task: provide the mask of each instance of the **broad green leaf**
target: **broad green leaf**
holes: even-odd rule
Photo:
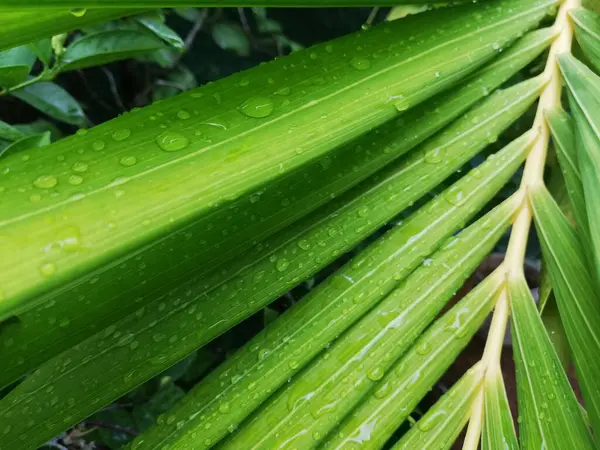
[[[0,139],[11,141],[15,141],[22,138],[26,135],[12,125],[0,120]]]
[[[40,134],[32,135],[24,137],[14,142],[0,151],[0,159],[14,153],[21,152],[28,149],[36,147],[42,147],[50,144],[51,140],[50,136],[50,132],[45,132]],[[32,196],[31,201],[38,201],[33,199],[38,199]]]
[[[552,35],[547,29],[526,36],[489,66],[476,73],[459,88],[448,94],[443,94],[339,149],[270,184],[268,188],[232,203],[229,207],[207,217],[203,225],[199,225],[207,242],[186,239],[184,253],[189,256],[182,262],[178,253],[169,251],[172,246],[169,242],[162,246],[159,258],[143,258],[146,271],[161,273],[156,279],[145,280],[145,272],[137,271],[138,263],[114,267],[114,271],[98,275],[97,283],[77,285],[47,297],[43,305],[19,315],[19,323],[3,329],[0,337],[15,342],[11,347],[0,347],[0,357],[10,368],[0,373],[0,386],[17,379],[39,364],[137,309],[143,304],[192,277],[199,277],[232,255],[223,249],[232,248],[240,252],[250,247],[249,243],[269,235],[336,196],[409,150],[460,115],[530,61],[550,42]],[[471,128],[470,120],[481,121],[481,113],[486,110],[485,116],[500,111],[500,117],[508,113],[515,120],[535,98],[542,84],[534,80],[496,98],[463,121],[464,130]],[[467,155],[460,153],[444,163],[448,174],[457,169]],[[305,278],[328,262],[325,258],[315,267],[312,257],[306,266]],[[455,130],[444,135],[439,145],[456,141]],[[486,128],[488,122],[484,120],[481,124],[481,139],[488,139]],[[386,210],[381,222],[373,221],[375,227],[390,219]],[[421,157],[421,164],[423,176],[430,174]],[[139,302],[124,302],[123,299],[137,298]],[[183,281],[177,282],[180,272],[185,273]],[[165,284],[164,279],[173,279],[173,285]],[[48,322],[40,320],[40,314],[48,318]],[[304,193],[301,198],[296,194],[300,189]],[[152,293],[143,297],[146,288]],[[211,223],[220,223],[219,227],[211,227]],[[348,246],[338,250],[342,252],[349,250]],[[58,317],[63,325],[57,328]],[[372,148],[381,148],[375,153]],[[406,201],[417,199],[411,196]],[[459,136],[466,136],[462,130]]]
[[[139,439],[139,445],[159,445],[167,442],[175,448],[188,448],[190,436],[197,435],[214,442],[224,436],[230,428],[236,426],[271,393],[272,389],[280,386],[337,336],[399,284],[408,273],[439,245],[441,240],[460,227],[459,223],[485,204],[518,167],[528,146],[528,139],[522,139],[506,149],[503,155],[488,161],[481,169],[481,179],[477,171],[448,188],[443,195],[431,201],[398,227],[390,231],[380,240],[368,247],[325,282],[312,291],[309,296],[283,315],[197,386],[172,413],[172,423],[162,423]],[[256,394],[247,402],[224,414],[218,407],[223,403],[230,403],[248,389]],[[219,422],[206,429],[206,420],[215,415],[220,416]],[[223,389],[220,384],[224,376],[237,381]],[[171,424],[182,421],[185,425],[177,428]],[[281,346],[281,339],[290,344]],[[203,412],[190,418],[197,411]]]
[[[250,53],[250,43],[248,38],[240,26],[234,23],[222,22],[218,22],[212,28],[212,36],[216,44],[223,49],[233,51],[240,56],[248,56]]]
[[[575,31],[577,39],[585,55],[597,71],[600,71],[600,14],[582,8],[578,8],[569,12],[575,26]]]
[[[0,88],[8,88],[19,84],[25,81],[31,70],[31,68],[36,59],[35,55],[28,46],[22,46],[0,52]]]
[[[53,51],[51,43],[51,39],[47,38],[49,39],[44,39],[28,44],[28,46],[31,50],[37,57],[46,67],[50,66],[52,59]]]
[[[463,377],[439,400],[427,412],[405,436],[391,448],[394,450],[434,449],[439,450],[450,449],[470,417],[473,403],[481,390],[484,377],[483,363],[478,363],[469,369]],[[493,447],[500,449],[511,450],[506,447]]]
[[[139,11],[139,9],[116,9],[112,8],[102,9],[88,9],[84,15],[72,14],[67,6],[58,5],[59,9],[46,10],[42,12],[34,10],[26,11],[22,8],[28,2],[22,2],[16,9],[0,10],[0,28],[3,32],[0,36],[0,50],[34,42],[83,27],[87,25],[130,15]]]
[[[484,420],[481,441],[481,446],[482,450],[519,450],[514,424],[506,392],[501,368],[499,363],[492,366],[487,368],[483,387],[484,389]]]
[[[367,394],[439,314],[442,309],[489,253],[506,230],[518,203],[512,198],[457,235],[447,239],[442,247],[425,260],[424,264],[358,322],[349,329],[279,392],[267,400],[250,420],[221,447],[230,450],[246,447],[254,450],[277,448],[290,439],[297,448],[315,448]],[[381,395],[385,395],[385,388],[381,387]]]
[[[576,136],[577,158],[582,181],[592,246],[592,251],[595,263],[595,279],[600,281],[600,229],[597,225],[600,221],[600,117],[597,113],[600,109],[600,78],[584,65],[571,56],[564,55],[560,59],[560,64],[570,95],[570,104],[576,126]]]
[[[520,422],[520,438],[522,448],[527,449],[591,449],[595,448],[587,425],[584,421],[577,400],[545,329],[526,281],[522,275],[517,278],[510,278],[508,287],[511,309],[513,346],[516,370]]]
[[[190,247],[179,232],[186,225],[189,232],[201,233],[192,225],[220,206],[258,190],[265,184],[398,115],[395,108],[407,109],[454,83],[495,55],[518,35],[537,25],[555,2],[551,0],[502,0],[483,5],[464,5],[442,13],[434,11],[384,25],[294,54],[214,83],[183,96],[145,108],[89,130],[86,135],[52,144],[46,165],[42,153],[34,155],[44,170],[35,174],[34,180],[22,179],[20,161],[8,158],[4,163],[11,169],[1,180],[6,189],[0,214],[0,231],[7,241],[0,249],[11,257],[2,259],[0,273],[3,296],[0,319],[22,311],[44,301],[43,295],[68,283],[84,283],[99,278],[93,271],[107,270],[107,266],[133,258],[135,250],[156,258],[156,243],[173,236],[170,246],[177,255]],[[58,153],[88,169],[83,186],[70,185],[63,166],[55,160]],[[67,227],[78,232],[80,245],[66,252],[56,245],[56,237]],[[45,200],[35,205],[23,198],[39,188]],[[68,223],[58,219],[52,226],[44,221],[50,212],[57,217],[69,217]],[[78,150],[106,146],[106,153],[90,151],[79,155]],[[124,168],[112,154],[137,163]],[[24,245],[20,236],[35,237],[36,245]],[[49,246],[58,249],[50,254],[37,250]],[[144,278],[151,278],[161,272],[147,270]],[[115,195],[124,207],[114,209]],[[332,110],[344,110],[344,115],[330,115]],[[377,48],[379,57],[368,59]],[[444,34],[430,32],[442,29]]]
[[[68,46],[61,60],[60,70],[65,71],[85,68],[105,64],[111,62],[129,58],[163,48],[165,44],[162,40],[144,31],[126,30],[115,30],[86,35]]]
[[[503,273],[496,271],[485,280],[427,329],[405,356],[395,363],[393,368],[378,382],[378,388],[371,391],[365,399],[351,414],[347,415],[341,425],[331,432],[323,444],[323,448],[332,449],[346,448],[354,443],[368,444],[369,448],[381,448],[397,428],[404,421],[464,348],[480,327],[493,308],[496,298],[504,283]]]
[[[52,82],[39,82],[14,91],[9,94],[29,104],[47,115],[60,121],[68,123],[73,125],[84,126],[86,122],[85,114],[82,108],[76,100],[62,87]],[[6,229],[8,223],[15,221],[22,222],[19,216],[13,216],[8,202],[7,209],[0,221],[0,229]],[[13,167],[21,172],[25,169],[18,167],[14,160],[7,160],[3,163],[8,167]],[[0,310],[4,309],[2,305],[0,301]],[[5,178],[8,184],[13,184],[8,180]],[[27,192],[31,193],[31,189],[26,189]],[[50,159],[50,152],[46,158]],[[46,167],[47,171],[51,167]],[[9,198],[5,199],[10,202]],[[4,317],[1,313],[0,317]]]
[[[584,250],[575,231],[547,191],[542,186],[530,191],[538,233],[554,289],[556,300],[575,363],[579,383],[583,392],[587,411],[594,430],[600,430],[600,380],[597,375],[600,371],[600,363],[597,357],[600,352],[600,304],[598,300],[598,292],[585,258]]]
[[[272,242],[261,245],[249,257],[260,262],[259,266],[250,268],[247,260],[239,260],[228,269],[234,274],[241,273],[239,278],[231,279],[219,270],[211,276],[193,279],[83,343],[48,362],[0,403],[0,409],[7,408],[5,414],[11,415],[23,400],[20,393],[38,384],[52,384],[55,392],[65,389],[70,393],[58,399],[93,395],[93,401],[76,401],[77,408],[68,406],[69,419],[74,422],[121,395],[180,359],[272,300],[357,243],[466,162],[486,144],[485,136],[499,132],[523,112],[536,98],[540,88],[540,80],[532,80],[493,96],[400,165],[388,169],[336,203],[346,214],[328,205],[311,217],[284,232]],[[520,164],[530,144],[530,136],[526,135],[504,152],[505,157],[493,158],[487,166],[491,173],[480,180],[465,180],[464,192],[457,187],[434,201],[444,220],[430,224],[436,215],[426,209],[405,224],[382,244],[369,251],[381,258],[390,255],[379,276],[385,282],[376,293],[362,282],[353,287],[357,294],[383,296],[398,282],[394,279],[402,266],[407,273],[438,245],[440,240],[452,233],[493,195]],[[347,280],[341,275],[311,292],[319,299],[311,303],[316,318],[321,321],[321,302],[330,303],[332,294],[339,300],[330,306],[338,316],[344,308],[343,300],[348,291]],[[44,435],[27,433],[31,440],[44,439],[65,427],[64,419],[59,419],[67,407],[60,401],[55,404],[47,403],[35,422],[44,424]],[[358,279],[370,270],[365,263],[347,267],[345,275]],[[424,227],[428,233],[409,251],[398,255],[397,248],[408,245],[409,238],[422,235]],[[368,306],[367,300],[357,305],[346,321],[356,320]],[[61,373],[56,369],[66,364],[77,368],[76,372]],[[322,346],[335,330],[332,325],[320,339]],[[211,429],[213,433],[225,433],[228,425],[224,423]],[[256,363],[256,351],[250,351],[250,363]],[[247,292],[242,303],[239,299],[240,288]],[[249,383],[246,379],[236,385],[236,390]],[[256,290],[257,277],[265,291]],[[214,292],[206,292],[207,286],[215,286]],[[468,209],[463,206],[467,198],[471,199]],[[89,376],[95,377],[93,385],[89,384]],[[386,209],[379,207],[385,198]],[[15,421],[14,436],[19,435]],[[303,330],[312,338],[311,330]],[[302,259],[294,261],[294,254]],[[211,389],[211,396],[218,391]],[[286,364],[286,370],[294,370]],[[261,402],[258,396],[253,402]]]
[[[135,20],[158,37],[168,43],[173,47],[181,51],[184,49],[184,43],[180,36],[172,29],[166,25],[164,19],[160,14],[154,12],[152,13],[148,13],[135,17]]]
[[[589,262],[593,263],[593,255],[591,251],[592,244],[584,194],[582,181],[579,168],[574,130],[574,122],[562,108],[558,108],[549,112],[547,116],[552,135],[555,145],[556,152],[567,189],[567,192],[575,222],[579,231],[579,237],[585,250],[588,254]]]

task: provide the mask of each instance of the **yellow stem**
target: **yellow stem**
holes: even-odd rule
[[[546,113],[561,104],[562,80],[557,58],[560,54],[570,52],[573,39],[573,29],[568,16],[568,11],[581,6],[582,0],[565,0],[560,8],[554,25],[559,33],[550,50],[544,73],[547,83],[540,97],[536,115],[532,129],[536,136],[526,162],[520,188],[516,195],[520,197],[521,205],[515,216],[505,260],[499,269],[505,271],[506,280],[504,289],[498,297],[482,360],[485,370],[485,377],[494,375],[500,367],[500,358],[510,312],[510,301],[507,287],[510,280],[523,275],[523,269],[527,244],[533,217],[532,208],[526,195],[530,188],[544,182],[543,178],[550,137],[550,132],[546,117]],[[483,423],[484,394],[483,388],[472,407],[471,418],[463,450],[477,449]]]

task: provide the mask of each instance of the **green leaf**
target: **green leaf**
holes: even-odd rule
[[[79,103],[63,88],[57,84],[50,82],[39,82],[11,92],[10,95],[16,97],[32,106],[51,117],[56,119],[73,125],[84,126],[86,123],[85,115]],[[3,224],[4,220],[0,220],[0,229],[7,225]],[[7,211],[7,216],[12,216],[11,211]],[[10,162],[6,161],[7,165]],[[0,310],[3,309],[0,305]]]
[[[341,425],[330,434],[322,447],[334,449],[350,446],[354,442],[360,443],[367,442],[370,448],[381,448],[397,428],[404,421],[468,343],[491,311],[504,282],[503,273],[497,270],[427,329],[405,356],[395,363],[393,368],[378,382],[378,388],[372,390],[361,404],[345,418]]]
[[[600,14],[582,8],[578,8],[570,11],[571,18],[575,26],[575,31],[577,39],[585,55],[598,72],[600,69]]]
[[[559,359],[565,372],[569,370],[572,359],[567,337],[558,308],[553,292],[547,300],[545,308],[541,313],[544,326],[550,338]]]
[[[11,141],[15,141],[20,139],[26,136],[21,131],[13,126],[5,122],[0,120],[0,138],[4,140]]]
[[[520,437],[523,449],[531,448],[562,449],[568,448],[591,449],[595,448],[587,426],[579,409],[577,400],[545,329],[526,281],[522,275],[517,278],[510,278],[508,288],[511,308],[513,345],[516,369],[520,422]]]
[[[52,59],[53,51],[51,41],[51,39],[42,39],[42,40],[28,44],[28,46],[31,50],[37,57],[46,67],[50,66]]]
[[[246,35],[239,25],[233,23],[219,22],[212,27],[212,36],[216,44],[223,49],[233,51],[240,56],[248,56],[250,53],[250,43]]]
[[[395,450],[434,449],[439,450],[450,449],[470,417],[473,403],[480,392],[484,374],[482,364],[478,363],[467,371],[465,375],[439,400],[427,412],[405,436],[390,449]],[[500,449],[507,449],[507,447],[494,447]]]
[[[165,24],[164,17],[155,12],[138,15],[134,19],[157,37],[163,40],[178,50],[183,51],[184,47],[184,43],[180,36],[172,29]]]
[[[65,71],[85,68],[134,57],[134,56],[151,52],[163,48],[164,44],[160,39],[144,31],[124,30],[115,30],[86,35],[68,46],[61,60],[60,70]]]
[[[279,392],[268,399],[251,419],[221,447],[230,450],[243,447],[245,443],[253,443],[253,448],[276,448],[291,439],[297,448],[309,448],[316,445],[329,434],[377,383],[438,315],[442,309],[489,253],[508,227],[518,204],[513,200],[503,204],[455,236],[451,237],[399,286],[358,322],[349,329]],[[385,396],[385,387],[382,385],[380,395]],[[202,428],[200,422],[191,434]],[[187,437],[190,444],[192,435],[188,432]]]
[[[19,84],[25,81],[31,70],[31,68],[36,59],[35,54],[26,46],[22,46],[0,52],[0,88],[8,88]]]
[[[526,36],[516,45],[453,92],[439,96],[375,130],[286,176],[250,197],[243,197],[218,213],[211,214],[198,228],[202,230],[206,242],[186,239],[183,253],[190,256],[183,265],[179,254],[168,251],[172,242],[160,252],[159,258],[144,258],[145,271],[161,273],[156,280],[145,281],[145,273],[137,270],[138,262],[102,275],[97,283],[80,285],[48,297],[44,304],[20,315],[18,324],[2,330],[1,338],[15,342],[11,347],[0,347],[0,356],[8,368],[0,374],[0,386],[17,379],[44,361],[136,310],[145,303],[194,277],[201,277],[231,256],[224,248],[248,249],[252,240],[262,239],[343,192],[406,152],[460,115],[539,54],[550,40],[551,34],[543,30]],[[463,120],[460,128],[451,128],[430,144],[444,149],[471,135],[466,130],[474,130],[473,145],[453,154],[448,151],[439,168],[441,177],[448,176],[470,158],[488,135],[489,121],[501,120],[489,130],[499,132],[506,124],[515,119],[535,100],[543,83],[538,78],[502,94],[497,94]],[[344,253],[375,229],[392,218],[393,214],[437,184],[441,178],[431,177],[431,168],[422,155],[410,158],[406,165],[395,165],[384,173],[390,174],[415,167],[415,178],[408,178],[396,188],[399,193],[405,189],[411,194],[402,199],[402,203],[388,210],[377,208],[377,194],[366,203],[371,210],[378,209],[382,214],[375,220],[371,214],[370,223],[354,224],[357,208],[349,212],[352,221],[345,218],[322,224],[338,227],[348,221],[347,240],[344,245],[335,247],[335,252]],[[304,228],[321,221],[333,210],[352,204],[358,194],[379,181],[374,180],[362,188],[341,198],[333,205],[309,218],[275,242],[285,242],[304,232]],[[298,279],[307,278],[336,256],[325,251],[318,262],[310,256],[304,263],[304,270],[297,274]],[[279,286],[261,300],[269,301],[270,295],[279,295],[295,285],[296,281],[278,276],[273,282]],[[252,266],[256,256],[253,252],[239,267]],[[237,316],[225,316],[226,323],[233,325]],[[123,298],[138,298],[139,302],[124,302]],[[174,279],[173,286],[165,285],[164,279]],[[418,188],[411,187],[421,176],[424,184],[417,183]],[[178,282],[179,270],[185,273],[185,278]],[[39,313],[48,318],[48,322],[39,320]],[[315,238],[329,243],[329,237]],[[373,152],[371,148],[382,148],[381,152]],[[294,244],[286,247],[290,251],[296,248]],[[143,297],[145,288],[152,293]],[[227,277],[215,277],[220,283]],[[219,227],[211,227],[211,223],[220,223]],[[479,127],[473,127],[473,121],[479,122]],[[63,325],[57,328],[58,317]],[[304,197],[296,195],[300,189]],[[273,250],[282,244],[273,244]],[[256,302],[256,311],[262,306]]]
[[[94,401],[80,401],[68,408],[70,420],[75,421],[116,398],[180,359],[263,306],[360,241],[469,160],[486,142],[483,138],[493,127],[499,131],[517,117],[534,101],[540,88],[540,80],[533,80],[493,96],[406,161],[390,168],[339,200],[336,207],[328,205],[268,242],[260,245],[244,259],[227,268],[236,278],[227,277],[220,269],[210,276],[193,279],[126,318],[44,365],[0,403],[0,418],[5,414],[15,418],[13,411],[22,400],[20,392],[27,392],[40,382],[45,386],[40,393],[52,385],[54,393],[66,389],[70,393],[59,398],[94,395]],[[493,195],[520,164],[530,143],[526,135],[505,152],[506,157],[493,158],[487,165],[489,174],[481,170],[481,179],[464,180],[464,194],[458,187],[431,203],[438,206],[436,213],[425,209],[396,230],[394,239],[389,238],[369,251],[382,259],[384,250],[389,254],[387,267],[378,277],[386,282],[388,292],[397,282],[394,278],[402,268],[406,275],[447,236],[455,230]],[[363,264],[348,265],[345,273],[312,291],[317,300],[298,304],[312,305],[313,315],[319,320],[328,320],[321,314],[323,301],[334,306],[331,295],[337,298],[335,315],[341,315],[348,289],[345,275],[357,280],[370,269]],[[59,419],[66,407],[60,401],[55,404],[46,403],[36,422],[46,423],[44,436],[26,433],[40,442],[65,427],[64,419]],[[384,286],[374,293],[366,281],[352,288],[360,295],[371,295],[372,301],[385,295]],[[424,226],[430,234],[411,246],[413,251],[398,254],[397,249],[421,234]],[[369,306],[366,297],[346,320],[356,320]],[[246,295],[244,304],[237,301],[239,288],[249,289],[253,296]],[[65,365],[79,368],[65,378],[58,368]],[[441,210],[445,210],[444,219],[432,227],[426,227]],[[225,433],[228,425],[224,423],[210,428],[210,433]],[[320,340],[323,346],[336,330],[331,326]],[[256,350],[249,350],[249,362],[256,362]],[[236,384],[236,389],[241,389],[249,382],[245,380]],[[164,424],[168,430],[182,419]],[[462,207],[467,198],[474,209]],[[264,289],[254,290],[258,278]],[[378,208],[382,200],[386,200],[387,208]],[[93,387],[87,382],[91,375],[95,380]],[[287,378],[284,372],[280,372],[281,383]],[[183,420],[190,420],[190,413],[185,413]],[[311,338],[313,330],[303,330]],[[14,421],[15,436],[20,434]],[[210,396],[219,391],[211,388]],[[258,407],[258,397],[252,401]],[[286,370],[294,370],[285,363]],[[267,359],[276,359],[274,354]]]
[[[395,107],[410,108],[451,85],[497,54],[497,50],[508,45],[520,34],[537,25],[556,0],[504,0],[489,8],[484,5],[464,5],[442,13],[435,11],[388,24],[268,63],[206,86],[190,94],[136,111],[90,130],[86,135],[52,144],[46,165],[41,154],[36,155],[44,170],[37,173],[33,181],[20,177],[22,170],[17,160],[6,160],[12,170],[3,177],[3,184],[17,189],[6,189],[0,214],[1,235],[15,237],[0,248],[8,257],[1,260],[0,280],[4,299],[0,303],[0,320],[45,301],[42,295],[88,276],[87,283],[121,258],[130,259],[137,250],[156,257],[158,237],[175,236],[168,247],[187,250],[189,245],[177,231],[192,225],[212,211],[216,204],[223,205],[260,189],[264,184],[315,159],[397,115]],[[57,234],[68,226],[76,230],[86,251],[42,253],[36,249],[54,245]],[[70,185],[62,165],[56,161],[57,153],[88,166],[84,187]],[[59,185],[58,193],[33,206],[17,187],[41,189],[45,193]],[[119,151],[136,165],[123,168],[116,159],[97,152],[77,153],[81,148],[91,149],[104,144],[112,155]],[[58,221],[53,225],[42,223],[50,210],[60,217],[70,217],[69,225]],[[37,245],[20,245],[19,235],[36,236]],[[333,109],[345,111],[343,116],[321,118]],[[116,194],[124,206],[111,215]],[[145,278],[151,278],[164,270],[163,264],[157,272],[145,271]],[[336,75],[322,84],[324,69]],[[368,60],[374,49],[383,49],[379,58]],[[163,132],[159,127],[168,115],[169,123]],[[433,39],[431,29],[446,31]],[[399,36],[414,36],[414,42]],[[252,85],[243,82],[252,77]],[[355,51],[360,40],[361,52]]]
[[[597,289],[587,265],[584,250],[575,232],[550,195],[542,186],[530,191],[538,233],[553,285],[557,304],[575,363],[579,383],[583,393],[590,420],[595,430],[600,430],[600,380],[597,375],[600,371],[600,363],[596,357],[600,352],[600,305],[598,301]]]
[[[26,11],[22,8],[24,2],[16,9],[2,10],[0,14],[0,28],[3,32],[0,36],[0,50],[34,42],[83,27],[87,25],[126,16],[135,13],[139,13],[139,9],[88,9],[84,15],[73,15],[66,6],[60,4],[58,9],[45,10],[41,12],[37,10]]]
[[[597,113],[600,107],[600,78],[584,65],[571,56],[564,55],[560,59],[560,64],[570,95],[570,105],[576,125],[576,135],[577,157],[582,180],[592,245],[591,246],[593,256],[595,263],[595,279],[600,282],[600,228],[596,226],[600,221],[600,117]]]
[[[579,234],[583,247],[588,255],[589,262],[593,264],[592,244],[582,181],[579,168],[573,120],[570,117],[561,107],[551,111],[547,115],[548,121],[555,144],[556,152],[567,189],[567,192],[575,222],[580,233]]]
[[[170,381],[162,384],[157,392],[147,401],[134,407],[132,413],[138,430],[143,431],[155,424],[159,416],[167,411],[183,398],[185,394],[184,390]]]
[[[481,446],[482,450],[495,450],[499,449],[508,450],[519,450],[514,424],[506,392],[501,368],[499,364],[494,364],[486,370],[484,385],[484,420],[481,441]]]
[[[49,131],[40,134],[32,135],[24,137],[14,142],[0,151],[0,158],[6,157],[7,155],[23,151],[24,150],[37,147],[42,147],[50,144],[51,140]]]

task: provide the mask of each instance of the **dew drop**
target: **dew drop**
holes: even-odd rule
[[[112,138],[116,141],[121,141],[126,139],[131,135],[131,131],[130,130],[125,128],[125,129],[116,130],[112,135]]]
[[[184,110],[181,110],[177,112],[177,117],[183,120],[189,119],[191,117],[190,113]]]
[[[55,264],[51,263],[46,263],[40,266],[40,273],[44,276],[48,277],[53,275],[56,271],[56,267]]]
[[[81,175],[76,175],[74,174],[70,176],[68,180],[69,184],[74,185],[80,185],[83,181],[83,177],[79,176]]]
[[[181,134],[176,132],[167,131],[167,132],[162,133],[156,137],[156,142],[161,149],[168,152],[172,152],[180,150],[185,148],[189,145],[189,140]]]
[[[105,148],[105,142],[101,140],[97,140],[92,143],[92,149],[96,151],[99,151]]]
[[[377,381],[381,379],[383,377],[384,373],[383,369],[380,367],[376,367],[368,372],[367,375],[368,378],[373,381]]]
[[[37,178],[33,183],[36,187],[43,189],[49,189],[55,187],[58,183],[56,178],[54,176],[50,175],[42,175]]]
[[[86,163],[82,162],[77,162],[72,166],[72,170],[79,173],[85,172],[88,170],[88,166]]]
[[[283,258],[281,259],[279,259],[276,264],[276,269],[281,272],[285,271],[289,266],[289,262],[287,259]]]
[[[274,107],[273,103],[269,98],[263,97],[252,97],[241,104],[238,109],[243,114],[249,117],[256,118],[263,118],[269,116],[273,111]]]
[[[86,8],[74,8],[70,10],[70,13],[74,16],[80,18],[78,17],[82,17],[86,14],[87,10]]]
[[[230,407],[228,403],[221,403],[219,406],[219,412],[223,413],[224,414],[230,411]]]
[[[371,63],[367,59],[359,57],[355,57],[350,60],[350,66],[355,69],[361,71],[367,70],[371,67]]]
[[[120,159],[120,164],[127,167],[135,165],[137,162],[137,158],[134,156],[128,155],[130,156],[125,156]]]

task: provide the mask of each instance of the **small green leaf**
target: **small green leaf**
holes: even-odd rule
[[[153,92],[153,100],[156,101],[165,99],[194,88],[197,87],[197,82],[195,76],[188,68],[181,64],[180,64],[167,74],[168,85],[159,85]]]
[[[560,315],[554,294],[552,292],[547,301],[544,309],[541,313],[544,326],[550,338],[559,359],[565,372],[569,369],[572,359],[567,336]]]
[[[585,55],[598,72],[600,69],[600,14],[588,10],[584,8],[578,8],[570,11],[571,17],[575,26],[575,31],[577,39]]]
[[[51,136],[49,131],[40,134],[32,135],[24,137],[14,142],[0,151],[0,158],[4,157],[8,155],[28,149],[38,147],[42,147],[50,144],[51,140]]]
[[[130,30],[117,30],[113,31],[101,32],[87,35],[70,44],[66,49],[61,61],[60,71],[65,71],[95,66],[129,58],[154,51],[162,48],[166,45],[159,39],[146,32]]]
[[[240,56],[248,56],[250,53],[250,43],[247,36],[241,28],[241,27],[236,24],[225,22],[219,22],[214,25],[212,29],[212,36],[216,44],[223,49],[233,51]]]
[[[12,125],[0,120],[0,139],[11,141],[16,141],[24,137],[25,133],[16,128]]]
[[[419,421],[390,450],[401,450],[430,449],[443,450],[450,449],[470,417],[473,404],[481,390],[484,373],[482,364],[478,363],[466,372],[457,383],[435,403]],[[492,447],[494,449],[513,450],[506,447]]]
[[[16,97],[55,119],[74,125],[83,126],[87,123],[84,112],[78,102],[63,88],[57,84],[50,82],[39,82],[10,93]]]
[[[517,278],[510,278],[508,287],[511,309],[513,345],[516,369],[520,422],[520,432],[521,446],[525,449],[534,449],[545,448],[549,450],[578,449],[595,449],[587,424],[584,422],[577,400],[552,344],[546,332],[527,283],[522,274]]]
[[[501,368],[499,363],[487,368],[485,377],[484,388],[484,420],[481,441],[481,446],[482,450],[518,450],[519,448],[515,431],[513,418],[511,412],[507,396]]]
[[[578,239],[577,234],[550,195],[543,187],[538,187],[530,191],[538,234],[549,270],[561,319],[570,345],[576,368],[579,382],[583,393],[590,420],[595,430],[600,430],[600,367],[600,361],[597,357],[600,353],[600,304],[598,300],[597,289],[588,266],[583,247]]]
[[[28,46],[22,46],[0,52],[0,88],[8,88],[19,84],[25,81],[31,70],[31,68],[36,59],[35,55]]]
[[[164,18],[156,12],[152,12],[133,17],[135,20],[159,38],[178,50],[183,51],[184,47],[184,43],[180,36],[172,29],[165,24]]]
[[[50,66],[52,59],[53,50],[52,48],[51,39],[47,38],[36,42],[29,43],[28,46],[31,50],[37,57],[46,67]]]

